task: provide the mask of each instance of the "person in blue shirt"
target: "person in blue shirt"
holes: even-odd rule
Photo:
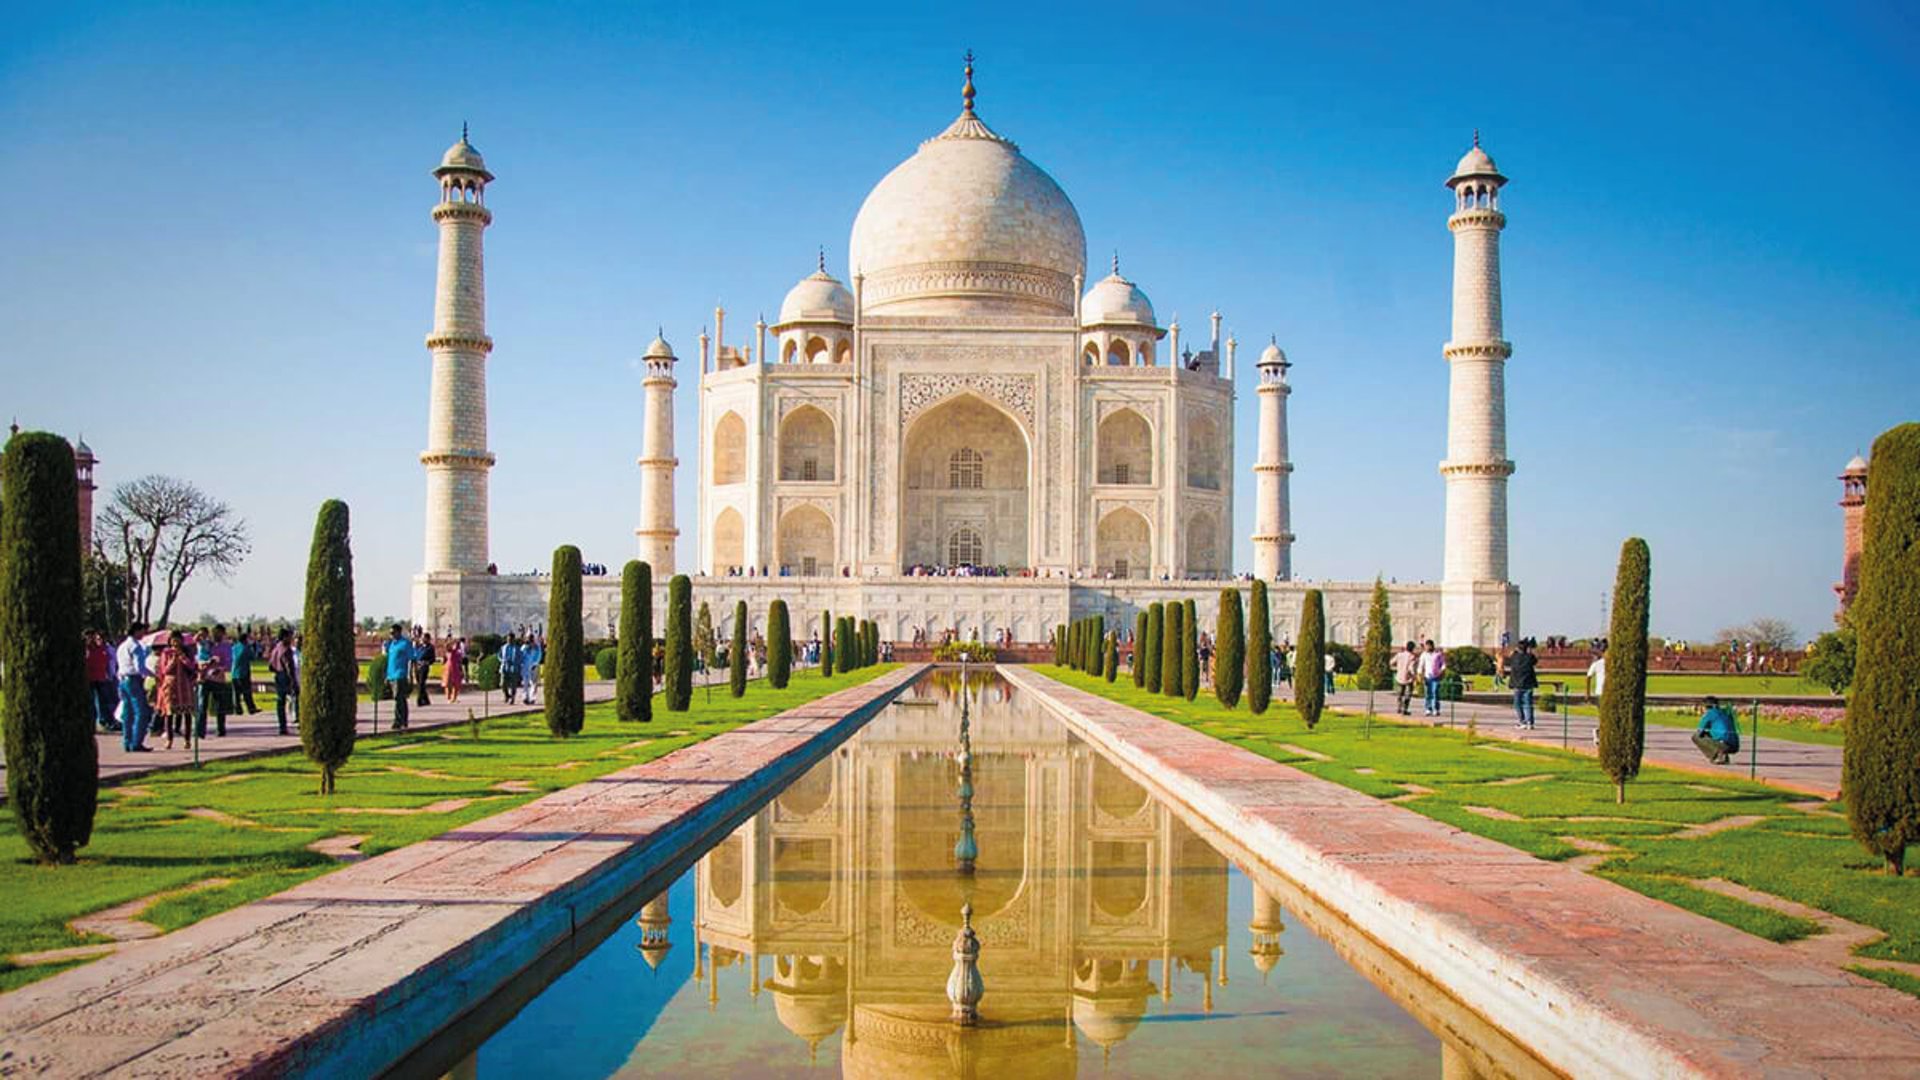
[[[417,658],[417,647],[406,637],[403,625],[395,622],[390,629],[390,636],[385,646],[387,678],[394,703],[393,727],[396,731],[408,728],[409,695],[410,685],[409,678],[413,664]]]
[[[542,639],[531,633],[521,648],[520,655],[522,695],[523,703],[528,704],[534,703],[539,677],[539,669],[544,659],[544,651]]]
[[[1707,708],[1693,737],[1693,742],[1710,762],[1717,764],[1728,764],[1732,755],[1741,749],[1737,723],[1732,713],[1713,696],[1707,696],[1706,701]]]
[[[514,703],[516,694],[520,685],[520,660],[521,648],[516,634],[509,634],[499,653],[499,668],[500,680],[506,702],[510,704]]]

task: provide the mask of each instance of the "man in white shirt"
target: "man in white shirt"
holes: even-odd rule
[[[1440,682],[1446,671],[1446,654],[1436,646],[1430,638],[1423,643],[1424,650],[1420,658],[1420,672],[1425,686],[1424,716],[1441,716]]]
[[[1605,654],[1603,652],[1594,658],[1585,673],[1590,685],[1589,695],[1590,699],[1596,701],[1601,698],[1604,692],[1605,670]]]
[[[145,624],[136,622],[130,626],[127,635],[116,649],[115,658],[121,702],[123,749],[128,752],[146,752],[150,749],[144,744],[151,713],[146,693],[145,680],[151,674],[148,648],[141,639],[148,629]]]
[[[1404,650],[1392,658],[1391,665],[1397,696],[1397,712],[1401,715],[1410,715],[1410,703],[1419,663],[1419,655],[1414,641],[1407,641]]]

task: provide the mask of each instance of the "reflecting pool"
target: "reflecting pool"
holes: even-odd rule
[[[505,1021],[442,1054],[458,1077],[780,1076],[815,1070],[861,1077],[1140,1075],[1177,1078],[1231,1069],[1242,1075],[1462,1076],[1474,1074],[1452,1017],[1440,1020],[1332,928],[1325,937],[1297,913],[1303,901],[1261,887],[1272,872],[1238,865],[1153,794],[1032,700],[1001,680],[937,671],[780,793]],[[1426,1025],[1450,1031],[1447,1047]]]

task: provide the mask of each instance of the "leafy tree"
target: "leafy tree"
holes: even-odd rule
[[[833,641],[837,624],[829,610],[823,609],[821,616],[821,656],[820,671],[823,676],[832,676],[835,671],[835,659],[833,649]]]
[[[1135,613],[1134,632],[1128,667],[1135,687],[1144,687],[1145,683],[1144,643],[1148,630],[1148,614],[1144,609]]]
[[[130,579],[131,609],[139,621],[166,626],[182,589],[195,574],[206,570],[224,581],[251,550],[248,525],[228,507],[185,480],[150,474],[117,487],[95,528],[107,557],[126,568]],[[161,604],[157,620],[152,615],[156,596]]]
[[[1162,652],[1164,645],[1165,605],[1160,602],[1154,602],[1148,606],[1148,628],[1145,638],[1135,646],[1138,652],[1144,652],[1146,669],[1145,674],[1145,686],[1150,692],[1161,693],[1163,687]]]
[[[1625,784],[1638,775],[1645,742],[1645,706],[1650,596],[1650,552],[1645,540],[1635,537],[1624,541],[1618,566],[1609,634],[1605,685],[1600,704],[1598,740],[1600,761],[1605,772],[1615,781],[1617,803],[1625,802]]]
[[[1797,648],[1800,642],[1799,636],[1793,625],[1784,619],[1762,616],[1736,626],[1724,628],[1718,633],[1718,641],[1724,644],[1732,641],[1751,642],[1771,652],[1787,651]]]
[[[732,697],[739,698],[745,695],[747,678],[747,608],[745,600],[736,601],[729,652],[729,690]]]
[[[653,683],[652,662],[652,585],[650,564],[637,560],[629,560],[623,568],[620,619],[618,629],[618,646],[619,660],[615,674],[617,715],[621,721],[646,722],[651,720]]]
[[[1387,590],[1377,575],[1372,594],[1364,642],[1364,651],[1359,665],[1356,686],[1363,690],[1389,690],[1393,686],[1390,665],[1393,652],[1393,635]]]
[[[5,695],[0,700],[0,729],[4,729],[7,793],[22,837],[41,863],[72,864],[77,849],[88,844],[97,806],[98,764],[82,650],[82,563],[78,532],[78,490],[73,449],[64,439],[43,431],[13,435],[0,458],[0,668],[6,675]]]
[[[854,651],[853,634],[853,618],[849,616],[841,616],[837,621],[834,638],[835,652],[839,672],[845,674],[854,670],[857,658]]]
[[[706,683],[710,684],[718,651],[718,643],[712,620],[710,609],[707,601],[701,600],[693,631],[693,645],[696,655],[700,661]]]
[[[1104,676],[1107,682],[1112,683],[1116,681],[1119,667],[1118,642],[1118,631],[1108,635],[1106,643],[1106,653],[1104,667]]]
[[[1363,658],[1359,650],[1340,642],[1327,642],[1326,653],[1333,656],[1335,660],[1334,670],[1336,674],[1355,674],[1361,670]]]
[[[1836,695],[1844,695],[1852,684],[1856,662],[1858,639],[1857,632],[1848,624],[1835,630],[1823,633],[1811,643],[1799,673],[1806,679],[1826,687]]]
[[[1269,704],[1273,682],[1271,629],[1266,584],[1255,579],[1251,584],[1246,652],[1247,692],[1250,711],[1256,715],[1264,714]]]
[[[83,583],[86,624],[101,630],[110,642],[116,641],[123,635],[129,624],[128,600],[132,582],[124,566],[108,558],[96,547],[83,559]]]
[[[1244,685],[1246,659],[1245,652],[1244,627],[1240,596],[1236,587],[1221,590],[1216,626],[1213,677],[1215,697],[1228,709],[1237,707]]]
[[[1162,693],[1169,697],[1184,697],[1183,682],[1184,666],[1180,652],[1184,637],[1182,626],[1185,613],[1184,604],[1177,601],[1171,601],[1166,604],[1162,641]]]
[[[768,617],[768,684],[775,689],[783,689],[789,684],[792,662],[792,640],[788,608],[784,599],[775,599],[770,603]]]
[[[1308,589],[1304,596],[1299,638],[1297,644],[1297,669],[1294,682],[1296,708],[1309,729],[1316,727],[1325,705],[1324,664],[1326,645],[1323,595],[1319,589]]]
[[[584,652],[582,556],[576,545],[562,545],[554,551],[551,570],[546,654],[542,666],[547,721],[550,733],[567,738],[580,732],[584,724]]]
[[[1920,597],[1920,424],[1905,423],[1880,435],[1872,449],[1859,589],[1848,616],[1858,633],[1855,673],[1847,708],[1842,790],[1855,839],[1884,860],[1891,874],[1903,874],[1905,848],[1920,841],[1920,673]]]
[[[1190,599],[1183,602],[1183,613],[1181,622],[1182,676],[1182,693],[1190,702],[1196,698],[1199,684],[1199,675],[1197,641],[1197,615],[1195,602]]]
[[[686,712],[690,706],[692,689],[693,648],[692,637],[691,584],[687,575],[675,575],[669,582],[667,621],[663,658],[665,704],[669,712]]]
[[[321,767],[320,794],[333,794],[338,770],[349,759],[355,744],[358,670],[354,652],[353,584],[349,510],[345,503],[332,499],[320,506],[308,566],[302,626],[303,644],[300,694],[298,699],[300,738],[307,757]],[[384,683],[384,665],[379,673]]]

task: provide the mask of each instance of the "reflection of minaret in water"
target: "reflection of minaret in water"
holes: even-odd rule
[[[1284,929],[1279,901],[1255,884],[1253,892],[1253,915],[1248,925],[1251,941],[1249,952],[1265,983],[1268,975],[1284,952],[1280,942],[1280,936]]]
[[[954,847],[955,870],[960,874],[970,877],[974,872],[978,851],[972,802],[974,792],[972,760],[970,741],[970,719],[969,698],[963,681],[961,688],[962,706],[959,733],[960,738],[957,758],[960,770],[958,793],[960,808],[960,835]]]
[[[635,924],[641,929],[641,940],[637,948],[651,970],[656,970],[671,946],[669,931],[671,921],[666,892],[663,891],[647,901],[641,908]]]

